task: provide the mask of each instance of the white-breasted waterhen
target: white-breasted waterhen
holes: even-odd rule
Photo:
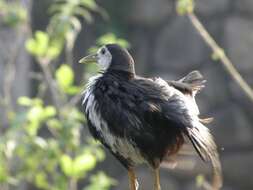
[[[88,123],[89,129],[94,138],[100,141],[123,165],[128,170],[130,190],[138,190],[138,185],[134,170],[135,166],[143,163],[148,165],[153,169],[155,190],[160,190],[159,171],[159,166],[164,162],[168,162],[169,158],[177,154],[188,138],[199,156],[205,161],[210,161],[213,169],[213,189],[218,190],[222,186],[221,167],[215,142],[207,127],[203,125],[204,120],[202,120],[198,117],[199,113],[198,107],[195,101],[195,95],[203,86],[204,80],[201,74],[197,71],[193,71],[185,77],[177,81],[166,81],[160,78],[144,78],[136,75],[134,65],[134,60],[127,50],[115,44],[109,44],[102,47],[94,54],[83,58],[78,62],[83,63],[95,62],[101,67],[101,71],[98,75],[91,78],[84,93],[82,104]]]

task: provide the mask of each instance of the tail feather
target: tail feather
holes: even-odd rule
[[[222,177],[221,166],[219,156],[218,154],[216,145],[210,132],[204,125],[199,122],[196,122],[195,125],[187,130],[187,135],[189,138],[195,149],[201,158],[205,161],[210,161],[212,165],[213,171],[213,180],[212,185],[214,190],[218,190],[221,188],[222,184]]]
[[[191,86],[192,90],[197,92],[198,91],[202,89],[203,87],[204,89],[204,84],[206,81],[202,75],[199,71],[193,71],[188,74],[188,75],[181,79],[179,81],[187,84]]]

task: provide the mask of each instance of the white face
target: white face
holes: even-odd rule
[[[98,60],[97,62],[100,68],[104,70],[106,70],[110,65],[112,60],[112,56],[108,49],[107,50],[106,46],[104,46],[100,48],[97,52],[97,56]]]

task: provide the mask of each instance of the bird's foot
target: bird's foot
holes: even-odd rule
[[[129,169],[128,171],[129,181],[129,186],[130,190],[138,190],[139,185],[134,171],[133,169]]]
[[[155,182],[154,187],[155,185],[155,190],[161,190],[160,181],[160,179],[159,168],[158,168],[154,170],[154,178]]]

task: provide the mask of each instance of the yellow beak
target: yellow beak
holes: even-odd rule
[[[81,64],[86,63],[93,63],[98,61],[98,55],[96,54],[92,54],[90,55],[89,55],[79,60],[79,63],[83,63]]]

